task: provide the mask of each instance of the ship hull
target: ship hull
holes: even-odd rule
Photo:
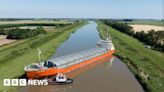
[[[109,51],[99,56],[92,58],[88,60],[86,60],[80,63],[70,66],[66,68],[58,68],[60,69],[54,68],[49,68],[45,70],[41,70],[41,69],[37,71],[26,71],[26,75],[29,79],[44,78],[49,76],[56,75],[58,72],[63,73],[67,73],[72,71],[83,67],[92,63],[96,61],[112,55],[115,51],[116,50],[112,50],[110,51]]]

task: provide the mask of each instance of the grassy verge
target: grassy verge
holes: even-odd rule
[[[48,59],[55,51],[56,48],[64,41],[69,37],[71,33],[77,30],[77,29],[87,23],[83,22],[80,22],[82,23],[79,23],[71,25],[61,28],[55,30],[55,32],[51,32],[43,35],[39,35],[39,36],[23,40],[4,46],[0,48],[0,86],[0,91],[6,92],[7,91],[13,92],[15,88],[16,87],[4,87],[3,84],[3,79],[12,78],[17,78],[23,74],[24,74],[24,66],[33,62],[37,62],[38,61],[37,54],[37,50],[38,46],[40,48],[42,52],[41,57],[42,60]]]
[[[104,37],[106,33],[106,29],[110,29],[110,34],[114,44],[117,51],[115,54],[117,56],[126,64],[133,73],[143,87],[146,92],[163,92],[164,88],[164,54],[156,51],[144,48],[144,45],[136,39],[132,37],[118,31],[100,22],[98,22],[98,27],[101,37]],[[146,76],[148,77],[145,77]]]

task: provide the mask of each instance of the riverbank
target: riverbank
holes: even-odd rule
[[[42,52],[41,56],[41,60],[45,60],[49,58],[55,51],[58,46],[64,41],[69,38],[70,34],[76,31],[77,29],[86,24],[86,22],[81,22],[79,23],[78,23],[54,30],[54,32],[52,31],[46,34],[43,34],[36,37],[30,38],[12,43],[12,44],[7,45],[0,48],[0,76],[0,91],[6,92],[7,91],[13,92],[14,91],[16,87],[3,87],[3,79],[12,78],[17,78],[24,74],[24,66],[31,63],[39,61],[38,60],[37,54],[37,50],[38,46],[40,48]]]
[[[117,56],[126,64],[133,73],[138,81],[139,81],[143,88],[146,92],[162,92],[164,89],[163,87],[164,83],[164,58],[164,54],[150,49],[145,48],[143,44],[134,38],[118,31],[100,22],[98,22],[98,27],[100,34],[100,35],[103,39],[106,35],[106,30],[108,29],[114,44],[117,51],[115,54]]]

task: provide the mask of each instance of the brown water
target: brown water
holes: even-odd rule
[[[133,75],[126,66],[126,65],[121,62],[117,57],[107,57],[107,58],[95,62],[85,67],[79,69],[68,74],[66,75],[69,77],[74,79],[74,83],[73,84],[65,85],[57,85],[39,86],[30,86],[22,87],[18,88],[18,92],[143,92],[143,89]],[[52,57],[54,57],[67,54],[81,50],[87,49],[95,46],[96,42],[100,39],[99,36],[98,32],[96,28],[97,24],[92,22],[87,25],[79,29],[73,34],[72,34],[70,38],[66,41],[58,48],[56,52]]]

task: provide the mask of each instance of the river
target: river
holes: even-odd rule
[[[18,88],[18,92],[144,92],[141,86],[130,71],[125,64],[123,64],[121,60],[116,57],[112,56],[111,57],[101,60],[97,61],[97,62],[72,72],[67,75],[67,76],[72,78],[74,79],[74,83],[73,84],[65,85],[57,85],[39,86],[30,86],[22,87]],[[88,22],[90,23],[80,28],[74,33],[72,33],[69,39],[64,42],[57,48],[56,53],[51,57],[55,57],[68,54],[79,51],[89,49],[95,47],[96,43],[96,42],[100,40],[99,34],[97,30],[97,24],[94,22]]]

